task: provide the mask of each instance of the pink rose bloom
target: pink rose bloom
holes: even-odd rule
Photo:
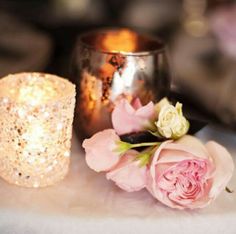
[[[146,187],[146,173],[147,167],[145,166],[140,167],[140,162],[134,158],[140,153],[134,150],[128,150],[122,157],[120,161],[111,171],[107,173],[106,177],[111,180],[115,182],[117,186],[118,186],[122,189],[128,192],[138,191]]]
[[[114,151],[115,150],[117,141],[120,141],[120,139],[113,129],[107,129],[105,130],[97,133],[90,138],[85,140],[84,140],[82,145],[85,150],[86,156],[86,161],[88,166],[92,169],[98,172],[103,171],[107,171],[117,164],[120,158],[120,157],[119,153]]]
[[[225,188],[233,173],[234,165],[231,156],[224,147],[212,141],[208,143],[204,146],[199,140],[194,137],[189,136],[185,136],[175,142],[167,141],[162,144],[155,153],[148,173],[147,189],[155,198],[169,207],[182,209],[187,208],[191,209],[204,207],[214,200],[221,191]]]
[[[133,132],[138,132],[143,130],[147,127],[149,120],[153,118],[154,116],[154,104],[151,102],[144,106],[143,107],[139,99],[135,99],[131,104],[125,99],[121,99],[115,107],[112,113],[112,121],[113,127],[116,131],[118,135],[121,135]]]

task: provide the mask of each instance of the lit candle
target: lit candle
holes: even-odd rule
[[[72,130],[72,125],[75,101],[75,85],[66,80],[53,75],[37,73],[19,73],[21,74],[10,75],[0,80],[0,125],[1,129],[0,134],[0,176],[10,183],[22,186],[31,187],[41,187],[51,185],[64,178],[68,171]]]
[[[158,39],[146,34],[138,33],[128,29],[122,28],[120,29],[101,29],[94,31],[87,32],[79,37],[74,55],[73,72],[70,77],[77,85],[78,92],[76,106],[75,117],[75,129],[81,139],[89,137],[101,130],[112,127],[111,118],[111,113],[115,105],[121,98],[125,98],[130,101],[135,98],[139,98],[144,105],[151,101],[157,101],[168,94],[170,83],[170,75],[165,44]]]

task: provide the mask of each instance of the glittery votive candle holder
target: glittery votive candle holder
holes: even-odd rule
[[[67,80],[53,75],[38,73],[18,73],[20,74],[8,75],[0,80],[0,176],[11,184],[28,187],[42,187],[52,185],[64,178],[68,171],[70,159],[70,153],[72,130],[72,126],[75,102],[75,86]]]

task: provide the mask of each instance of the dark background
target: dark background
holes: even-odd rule
[[[184,22],[197,11],[198,17],[205,17],[208,21],[208,16],[221,8],[234,6],[235,1],[212,0],[208,1],[196,0],[136,0],[130,1],[118,0],[21,0],[0,0],[0,73],[1,77],[11,73],[23,71],[42,71],[56,74],[70,79],[71,59],[78,35],[87,30],[102,27],[128,27],[153,34],[161,38],[170,48],[171,69],[173,69],[172,92],[188,106],[188,110],[200,120],[207,122],[219,123],[231,129],[236,129],[236,97],[233,91],[232,87],[236,88],[236,78],[228,78],[228,71],[232,68],[232,75],[236,74],[234,70],[236,66],[235,59],[230,58],[217,46],[217,40],[212,32],[199,36],[187,34],[183,30]],[[189,60],[184,57],[185,53],[193,59],[194,63],[200,66],[202,80],[194,72],[186,73],[183,67],[188,66]],[[212,78],[215,84],[220,80],[225,79],[223,83],[231,87],[227,93],[227,87],[222,91],[222,82],[217,85],[212,85]],[[196,41],[200,49],[196,49],[190,44]],[[218,101],[218,93],[226,93]],[[176,61],[182,59],[184,65],[179,65]],[[203,98],[201,87],[206,87]],[[198,83],[190,81],[198,78]],[[189,46],[184,42],[188,40]],[[209,38],[214,41],[209,43]]]

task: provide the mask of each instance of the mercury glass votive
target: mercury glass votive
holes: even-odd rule
[[[100,29],[95,31],[91,31],[79,36],[74,54],[72,69],[71,80],[76,84],[77,90],[77,99],[75,113],[75,129],[81,138],[89,137],[93,134],[103,129],[111,127],[111,113],[116,102],[121,98],[125,98],[130,101],[134,98],[140,98],[143,104],[147,104],[150,101],[157,101],[168,94],[170,83],[170,75],[165,44],[158,38],[143,34],[124,28],[118,29]]]
[[[73,116],[75,103],[75,86],[70,82],[65,79],[53,75],[38,73],[18,73],[20,74],[8,75],[0,80],[0,176],[10,183],[27,187],[42,187],[52,185],[64,178],[68,171],[69,166]]]

